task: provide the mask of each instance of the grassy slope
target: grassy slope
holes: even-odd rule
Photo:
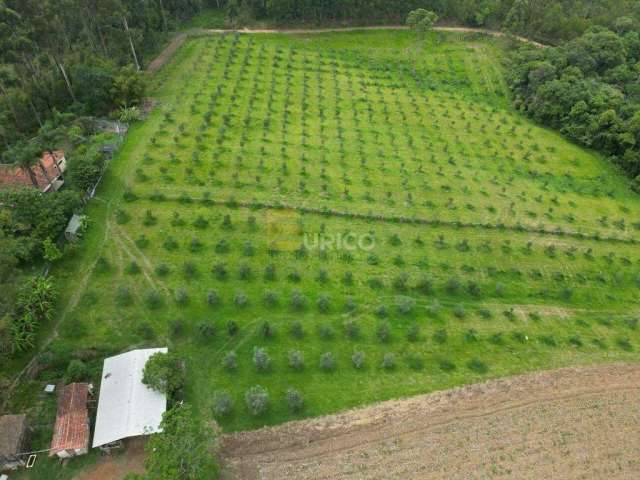
[[[323,35],[279,36],[210,37],[189,41],[155,80],[159,106],[144,124],[134,127],[89,212],[94,223],[76,255],[54,271],[63,289],[61,341],[81,347],[108,344],[112,349],[169,343],[187,357],[189,370],[187,397],[208,417],[213,392],[228,389],[235,401],[235,414],[220,421],[225,429],[243,429],[332,411],[384,399],[414,394],[528,370],[611,360],[635,360],[637,298],[638,248],[628,243],[561,236],[562,231],[629,240],[638,236],[631,213],[640,206],[621,176],[597,156],[569,144],[554,133],[535,126],[512,111],[501,74],[499,45],[493,40],[447,36],[442,44],[433,38],[417,49],[411,32],[370,32]],[[297,248],[306,232],[375,234],[374,252],[356,250],[348,260],[339,251],[271,254],[274,224],[290,226],[292,234],[281,247]],[[232,197],[241,202],[256,202],[357,213],[370,218],[354,219],[289,210],[230,208],[217,204]],[[270,389],[272,407],[267,415],[254,420],[244,412],[243,392],[258,383]],[[301,414],[290,415],[281,397],[289,386],[304,392],[307,406]],[[257,373],[250,360],[254,346],[265,346],[274,361],[270,373]],[[287,351],[293,347],[304,351],[307,367],[300,374],[287,368]],[[319,355],[328,350],[337,357],[337,370],[326,374],[318,368]],[[239,367],[233,374],[221,369],[221,358],[232,349],[237,352]],[[442,222],[440,226],[401,225],[390,220],[400,216]],[[352,369],[350,358],[354,349],[365,352],[368,364],[362,372]],[[294,289],[305,294],[309,305],[301,312],[288,306]],[[351,318],[360,325],[361,337],[347,340],[342,325]],[[381,320],[390,324],[391,342],[382,344],[374,333]],[[292,319],[302,320],[306,336],[298,341],[287,332]],[[202,339],[197,326],[207,320],[218,328],[214,339]],[[433,280],[434,292],[425,296],[414,288],[425,274]],[[395,353],[398,363],[392,372],[379,368],[384,354]],[[210,125],[201,129],[208,104],[220,84]],[[412,297],[416,305],[408,316],[396,310],[403,297]],[[145,299],[151,290],[163,297],[162,307],[150,310]],[[263,339],[258,328],[267,319],[276,329],[275,338]],[[16,406],[41,387],[41,382],[26,383]],[[116,291],[126,286],[132,294],[132,305],[122,306]],[[408,342],[405,334],[414,323],[422,329],[419,342]],[[452,276],[461,279],[461,292],[448,293],[444,285]],[[277,294],[279,306],[267,308],[262,301],[266,290]],[[224,264],[229,278],[220,280],[210,273],[213,264]],[[231,339],[224,329],[230,318],[240,324],[240,333]],[[409,278],[407,291],[398,291],[392,284],[404,271]],[[278,278],[266,282],[262,274],[267,264],[275,264]],[[316,303],[323,294],[330,299],[329,313],[319,313]],[[131,203],[121,200],[127,184],[141,198]],[[214,289],[222,303],[213,309],[203,300]],[[478,297],[466,292],[467,281],[477,282],[483,292]],[[110,262],[108,272],[93,271],[100,255]],[[466,365],[477,358],[489,369],[481,374]],[[320,339],[319,325],[331,326],[334,339]],[[246,309],[233,306],[239,292],[250,300]],[[173,301],[178,289],[188,294],[186,306]],[[348,296],[358,305],[354,313],[344,312]],[[250,280],[238,278],[243,264],[251,269]],[[230,245],[227,254],[215,249],[222,238]],[[521,227],[546,230],[545,235],[517,231]],[[161,277],[154,270],[162,262],[171,269]],[[231,217],[232,229],[221,228],[224,215]],[[456,227],[456,223],[481,223],[481,228]],[[388,312],[384,321],[375,314],[382,304]],[[209,222],[205,228],[193,226],[198,216]],[[133,260],[142,272],[125,273]],[[293,270],[302,277],[298,283],[286,278]],[[166,249],[169,236],[177,241],[177,249]],[[353,284],[342,282],[346,272],[353,273]],[[157,220],[145,226],[147,209]],[[409,368],[416,358],[424,364],[422,369]],[[448,334],[445,343],[436,341],[441,330]],[[255,230],[246,223],[251,215],[257,220]],[[197,272],[185,275],[185,262]],[[383,287],[372,288],[371,279],[378,279]],[[203,246],[190,248],[194,236]],[[149,200],[160,192],[166,200]],[[214,202],[202,202],[206,191]],[[172,220],[175,211],[185,224]],[[326,270],[327,282],[317,279]]]

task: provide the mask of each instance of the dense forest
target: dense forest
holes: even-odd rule
[[[139,102],[142,92],[137,83],[138,71],[147,63],[148,57],[158,51],[171,29],[181,20],[199,11],[204,6],[200,0],[161,0],[157,1],[123,0],[0,0],[0,144],[6,147],[21,138],[32,135],[56,111],[71,111],[77,114],[105,115],[115,108],[134,105]]]
[[[616,23],[615,32],[596,26],[580,37],[555,48],[540,49],[534,48],[524,48],[514,55],[510,78],[510,82],[515,93],[516,106],[539,122],[551,126],[571,138],[588,147],[596,149],[607,155],[635,180],[632,186],[640,192],[640,82],[638,72],[640,64],[640,33],[633,28],[638,24],[630,17],[623,17]]]
[[[402,23],[410,11],[421,8],[433,11],[445,22],[500,29],[508,29],[516,33],[549,43],[554,43],[573,38],[583,33],[592,25],[612,26],[618,17],[640,11],[637,1],[630,0],[227,0],[231,17],[240,19],[261,18],[286,23],[304,22],[320,24],[328,22],[369,23]]]

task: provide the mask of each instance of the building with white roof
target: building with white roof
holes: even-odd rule
[[[135,350],[105,359],[103,368],[93,442],[93,447],[110,448],[119,446],[120,441],[127,438],[148,435],[161,431],[160,424],[167,405],[166,395],[150,388],[142,383],[143,371],[146,363],[151,356],[158,352],[166,353],[168,348],[154,348],[150,349]]]

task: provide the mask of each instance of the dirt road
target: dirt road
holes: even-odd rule
[[[259,430],[228,435],[223,438],[224,479],[259,479],[470,479],[627,479],[640,479],[640,365],[611,365],[585,368],[572,368],[508,378],[399,401],[392,401],[339,414]]]

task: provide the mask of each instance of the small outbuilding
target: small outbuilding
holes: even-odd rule
[[[105,359],[102,374],[93,442],[93,448],[99,447],[104,450],[121,447],[123,439],[148,435],[161,431],[160,424],[167,405],[166,395],[147,387],[142,381],[144,368],[147,362],[152,355],[159,352],[167,353],[167,347],[135,350]]]
[[[26,415],[21,414],[17,415],[5,415],[0,417],[0,471],[14,470],[25,465],[25,458],[21,455],[26,451],[27,443],[27,428]]]
[[[79,238],[81,229],[84,223],[86,216],[74,214],[71,218],[65,230],[65,236],[66,240],[71,242],[75,241]]]
[[[60,458],[70,458],[88,453],[90,434],[88,407],[89,385],[85,383],[72,383],[62,388],[59,392],[57,414],[49,456],[56,455]]]

